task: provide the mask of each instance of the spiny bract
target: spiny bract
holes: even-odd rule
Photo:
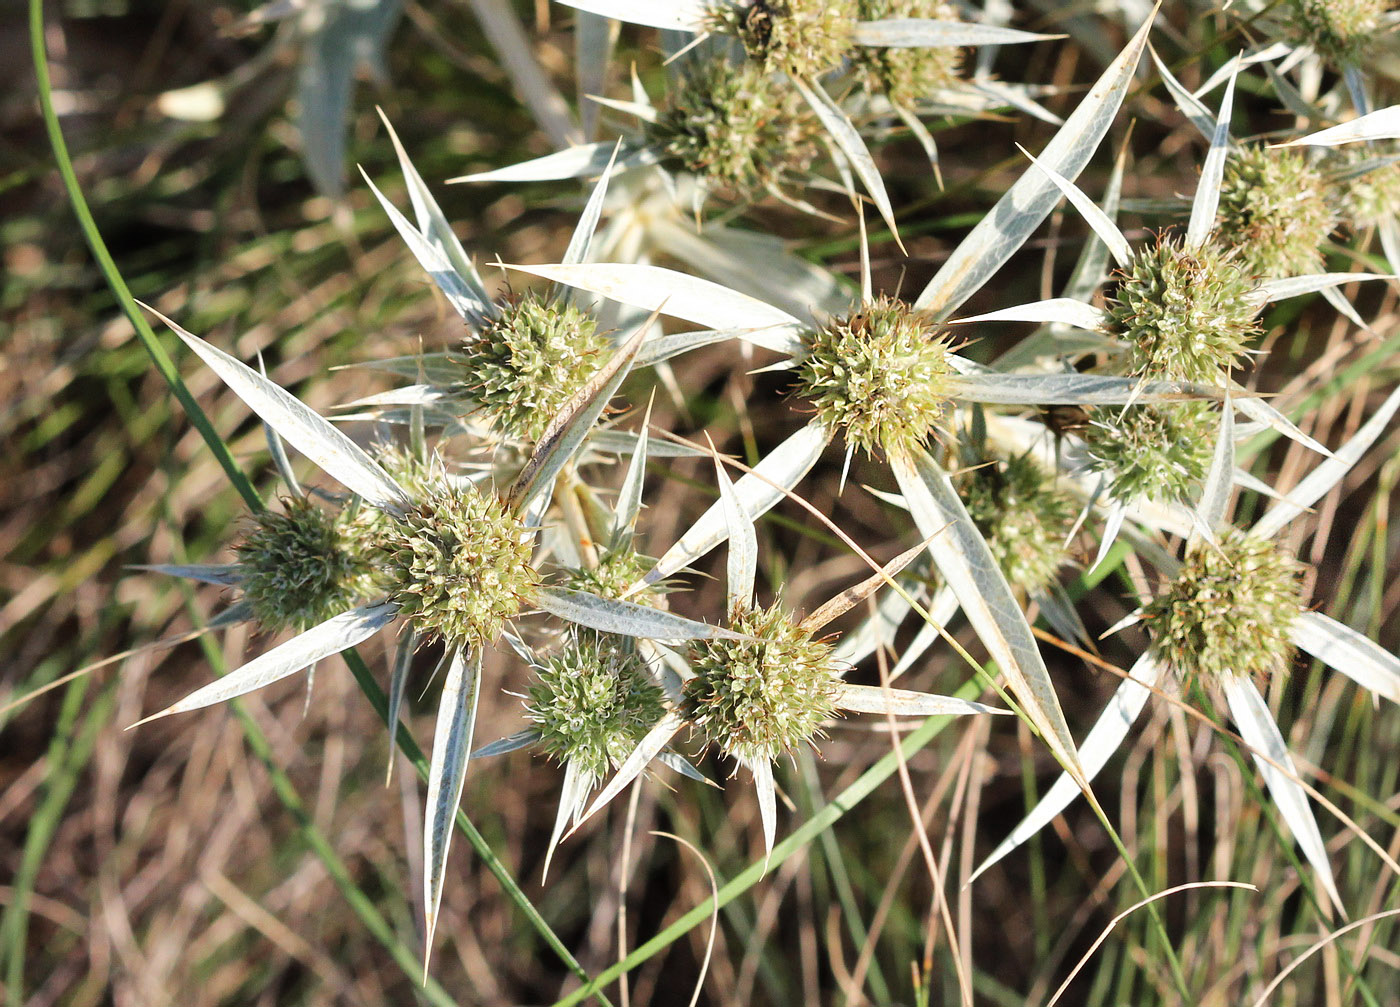
[[[1215,383],[1222,373],[1234,368],[1259,330],[1249,296],[1258,284],[1231,253],[1210,244],[1188,250],[1175,236],[1165,236],[1153,247],[1139,253],[1125,271],[1107,305],[1113,333],[1129,345],[1131,373],[1162,379]]]
[[[744,2],[721,3],[713,13],[714,30],[740,39],[748,56],[768,72],[785,72],[804,79],[818,76],[836,67],[852,45],[852,28],[856,18],[856,0],[748,0]]]
[[[525,702],[525,716],[534,724],[545,752],[558,761],[571,764],[593,781],[620,765],[663,714],[663,695],[630,642],[588,631],[579,631],[560,649],[537,666]]]
[[[872,93],[885,95],[896,105],[909,108],[958,82],[962,60],[962,49],[954,47],[938,47],[856,46],[848,53],[852,68],[865,88]],[[859,0],[858,14],[861,21],[876,21],[890,19],[930,19],[944,21],[958,21],[956,7],[936,0]]]
[[[731,612],[730,629],[753,640],[705,640],[692,644],[690,664],[696,676],[685,684],[684,713],[707,743],[718,745],[722,751],[748,765],[770,760],[802,743],[811,741],[835,710],[839,672],[832,660],[832,647],[794,624],[777,603],[765,610],[743,606]]]
[[[1220,195],[1217,240],[1225,247],[1235,249],[1240,262],[1250,273],[1267,279],[1320,272],[1324,259],[1319,247],[1335,226],[1335,217],[1322,173],[1301,150],[1249,146],[1227,162]]]
[[[1143,405],[1100,411],[1104,418],[1095,419],[1084,435],[1090,471],[1107,473],[1109,497],[1128,502],[1139,497],[1168,501],[1188,501],[1198,493],[1210,465],[1218,419],[1212,407],[1198,401],[1175,404]]]
[[[1030,593],[1038,592],[1053,580],[1067,556],[1066,539],[1077,513],[1073,500],[1055,484],[1057,479],[1024,454],[1003,461],[995,460],[978,465],[958,480],[957,487],[971,517],[986,539],[992,553],[1010,584]]]
[[[820,421],[832,429],[843,429],[847,443],[872,455],[877,448],[889,455],[910,450],[926,442],[943,413],[951,393],[950,339],[938,330],[930,317],[897,300],[883,297],[804,334],[805,352],[798,363],[796,395],[809,401]]]
[[[384,529],[382,545],[386,571],[394,587],[393,599],[423,638],[445,640],[449,646],[481,647],[497,639],[506,623],[534,600],[538,578],[530,562],[530,537],[519,517],[508,511],[495,494],[470,488],[442,489],[430,495]]]
[[[531,292],[500,306],[499,314],[469,336],[451,358],[463,369],[457,389],[479,406],[495,427],[508,435],[529,440],[537,440],[552,419],[600,365],[610,342],[597,331],[596,321],[588,314],[569,303],[552,303]]]
[[[305,498],[285,498],[282,512],[266,510],[251,517],[252,528],[235,547],[241,576],[240,585],[260,627],[272,633],[287,628],[303,630],[350,609],[365,598],[371,587],[369,566],[361,552],[355,548],[356,538],[346,534],[342,519]]]
[[[816,151],[817,126],[812,112],[796,93],[752,63],[736,67],[720,60],[691,66],[654,123],[647,125],[647,138],[656,147],[678,160],[688,171],[716,187],[745,199],[771,186],[799,179],[808,171]]]
[[[1198,676],[1208,683],[1218,683],[1227,678],[1250,676],[1262,685],[1269,678],[1286,670],[1293,653],[1289,630],[1302,612],[1301,565],[1271,542],[1231,528],[1216,542],[1197,541],[1189,548],[1181,569],[1165,591],[1144,609],[1143,618],[1151,632],[1153,653],[1176,671],[1188,686]]]

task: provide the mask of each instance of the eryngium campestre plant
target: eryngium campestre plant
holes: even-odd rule
[[[545,753],[559,762],[573,764],[593,782],[620,765],[663,714],[663,695],[630,642],[585,630],[574,633],[564,647],[537,666],[525,700],[525,715],[534,725]]]
[[[1160,379],[1215,383],[1221,374],[1234,368],[1259,330],[1249,295],[1258,283],[1231,252],[1211,244],[1187,249],[1177,236],[1162,236],[1155,246],[1139,253],[1120,276],[1117,287],[1106,303],[1113,334],[1130,346],[1130,372]]]
[[[1287,22],[1293,34],[1304,42],[1313,46],[1322,57],[1335,65],[1354,64],[1379,33],[1387,6],[1386,0],[1288,0],[1287,9],[1291,16]]]
[[[1197,540],[1188,549],[1181,570],[1161,595],[1144,608],[1143,618],[1151,633],[1153,652],[1177,672],[1187,686],[1199,676],[1207,685],[1233,677],[1252,676],[1261,687],[1270,677],[1285,672],[1294,651],[1289,631],[1302,612],[1301,565],[1271,542],[1231,528],[1216,542]]]
[[[1319,247],[1335,226],[1335,214],[1328,198],[1324,176],[1301,150],[1252,145],[1227,161],[1221,188],[1216,239],[1224,247],[1234,249],[1242,266],[1250,273],[1267,279],[1319,272],[1324,260]]]
[[[1196,497],[1210,465],[1219,421],[1213,407],[1198,401],[1100,410],[1083,435],[1090,471],[1106,473],[1108,496],[1125,502],[1140,497],[1169,501],[1185,501]]]
[[[856,0],[744,0],[740,2],[721,2],[714,11],[714,31],[736,37],[741,41],[748,56],[767,72],[784,72],[804,79],[818,76],[835,68],[851,47],[853,25],[856,18]]]
[[[385,526],[382,539],[383,565],[392,587],[392,599],[424,640],[442,639],[450,646],[480,647],[497,639],[506,623],[533,602],[539,578],[530,563],[530,537],[523,523],[493,492],[443,487]]]
[[[959,80],[963,49],[953,48],[854,46],[848,55],[853,70],[865,88],[873,94],[884,94],[897,106],[909,108],[930,97],[935,91],[952,86]],[[956,7],[937,0],[858,0],[858,16],[861,21],[900,19],[931,19],[943,21],[958,20]]]
[[[645,126],[648,142],[680,162],[685,169],[711,185],[745,199],[765,189],[804,177],[817,150],[815,139],[819,131],[813,113],[795,91],[751,62],[737,67],[719,60],[691,65],[654,122]]]
[[[241,576],[240,585],[260,627],[273,633],[290,627],[302,631],[348,609],[364,599],[371,587],[370,568],[355,536],[346,534],[343,519],[305,498],[283,498],[283,512],[266,510],[250,517],[251,529],[235,547]]]
[[[564,586],[576,590],[585,591],[605,598],[622,599],[630,587],[639,581],[654,562],[629,547],[621,547],[607,551],[600,556],[596,566],[571,569],[567,573]],[[641,604],[649,604],[655,597],[650,591],[626,599]]]
[[[974,468],[958,480],[957,487],[971,518],[983,535],[1008,582],[1032,595],[1051,583],[1067,556],[1066,538],[1075,520],[1076,505],[1069,495],[1057,487],[1056,479],[1027,455],[1019,455],[1004,461],[994,460]]]
[[[832,659],[832,646],[795,625],[777,603],[766,609],[741,606],[731,612],[730,629],[753,640],[705,640],[692,644],[690,665],[696,676],[685,684],[683,713],[700,733],[705,743],[719,746],[724,753],[748,765],[769,762],[798,745],[815,739],[822,724],[834,714],[840,675]]]
[[[883,296],[845,316],[837,317],[803,335],[805,353],[797,363],[795,395],[809,401],[818,419],[829,428],[843,430],[847,444],[872,456],[877,448],[888,455],[907,451],[924,443],[942,416],[951,391],[950,337],[939,331],[930,317],[893,298]]]
[[[494,426],[505,434],[530,440],[537,439],[551,420],[599,366],[609,345],[590,315],[567,302],[548,302],[532,292],[501,304],[499,314],[470,335],[452,357],[464,372],[456,389],[476,403]]]

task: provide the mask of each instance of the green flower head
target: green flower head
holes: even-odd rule
[[[385,572],[393,586],[393,599],[425,639],[442,639],[452,646],[480,647],[497,640],[505,624],[533,601],[539,578],[530,563],[530,535],[518,516],[508,511],[494,493],[444,487],[434,492],[384,529],[382,539]]]
[[[907,47],[855,46],[849,53],[851,66],[868,92],[886,95],[893,104],[906,108],[911,108],[937,91],[955,85],[960,79],[963,50],[955,47]],[[858,16],[860,21],[875,21],[891,19],[931,19],[943,21],[958,21],[956,8],[939,0],[858,0]]]
[[[843,429],[848,443],[872,455],[877,448],[887,454],[906,451],[924,443],[932,433],[952,393],[952,372],[948,359],[951,352],[950,338],[936,327],[931,318],[895,299],[884,297],[804,334],[805,351],[796,368],[797,383],[794,394],[809,401],[820,421],[834,429]]]
[[[1313,46],[1321,56],[1333,64],[1343,66],[1356,63],[1382,27],[1382,18],[1387,8],[1387,0],[1288,0],[1287,9],[1290,16],[1287,22],[1292,35]]]
[[[646,127],[649,143],[680,162],[686,170],[718,188],[746,199],[776,184],[805,175],[817,151],[815,117],[800,96],[752,63],[736,67],[721,60],[692,65],[656,120]]]
[[[1289,637],[1292,624],[1303,612],[1301,596],[1301,564],[1269,542],[1233,528],[1216,543],[1197,541],[1189,548],[1181,570],[1162,595],[1144,608],[1144,620],[1151,633],[1153,654],[1174,669],[1188,686],[1196,678],[1212,684],[1233,677],[1250,676],[1260,683],[1286,670],[1294,651]]]
[[[691,667],[696,676],[685,685],[684,713],[708,744],[718,745],[723,752],[750,766],[772,759],[817,735],[822,724],[834,714],[839,674],[832,660],[832,647],[797,627],[777,604],[765,610],[743,607],[731,612],[731,629],[753,640],[704,640],[691,645]]]
[[[593,781],[620,765],[663,714],[663,695],[629,641],[583,630],[570,638],[565,647],[537,666],[525,702],[525,715],[534,724],[545,752],[557,761],[573,765]]]
[[[1251,274],[1272,279],[1321,271],[1324,259],[1319,247],[1335,226],[1335,215],[1327,195],[1325,178],[1303,152],[1294,149],[1251,146],[1227,162],[1221,189],[1216,240],[1224,247],[1234,249],[1242,266]]]
[[[511,436],[536,441],[553,418],[601,364],[609,344],[591,316],[568,303],[552,304],[532,292],[501,305],[498,317],[488,321],[451,356],[464,372],[455,389],[476,403],[494,426]]]
[[[1036,593],[1052,581],[1067,557],[1066,538],[1074,522],[1076,508],[1073,499],[1057,487],[1055,477],[1024,454],[1007,460],[981,464],[958,479],[958,488],[971,518],[984,536],[1007,581],[1029,593]]]
[[[765,72],[783,72],[805,79],[819,76],[835,68],[852,46],[852,27],[856,19],[856,0],[746,0],[723,3],[715,10],[713,30],[740,39],[749,58],[759,63]]]
[[[1215,382],[1222,373],[1236,367],[1250,340],[1260,332],[1249,296],[1258,284],[1233,254],[1210,244],[1189,250],[1174,236],[1165,236],[1154,247],[1138,254],[1120,277],[1118,285],[1106,304],[1114,334],[1130,346],[1132,373],[1167,380]]]
[[[1400,212],[1400,161],[1381,165],[1343,181],[1340,192],[1340,211],[1350,225],[1357,228],[1374,227],[1385,221],[1395,219]],[[1400,154],[1400,144],[1372,144],[1364,148],[1355,148],[1333,155],[1343,164]]]
[[[1199,401],[1174,404],[1132,406],[1124,410],[1102,410],[1084,436],[1090,471],[1107,473],[1109,497],[1122,501],[1144,498],[1168,501],[1186,501],[1198,495],[1211,462],[1219,419],[1212,407]]]
[[[371,589],[369,565],[355,545],[355,538],[346,534],[342,519],[305,498],[286,498],[281,513],[268,510],[251,517],[252,527],[235,548],[242,578],[240,584],[259,624],[271,633],[288,628],[303,630],[344,612],[363,600]]]
[[[607,551],[601,555],[596,567],[569,569],[563,586],[571,589],[588,592],[608,599],[621,599],[630,587],[639,581],[651,566],[651,562],[630,548],[620,548]],[[658,597],[652,592],[644,592],[627,600],[647,605]]]

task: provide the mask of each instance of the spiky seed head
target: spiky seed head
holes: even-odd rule
[[[816,139],[819,129],[813,113],[796,92],[751,63],[736,67],[720,59],[691,65],[664,108],[659,111],[657,121],[646,126],[649,143],[680,162],[685,169],[715,187],[744,200],[770,187],[805,176],[817,151]]]
[[[450,645],[484,646],[497,639],[506,623],[534,600],[539,578],[530,563],[530,536],[519,516],[508,510],[495,494],[470,488],[454,489],[443,487],[433,492],[385,528],[382,539],[385,572],[394,587],[393,599],[425,639],[442,639]]]
[[[1151,633],[1153,654],[1176,671],[1187,685],[1198,678],[1209,684],[1249,675],[1261,684],[1288,668],[1294,649],[1290,641],[1290,628],[1303,611],[1301,592],[1302,566],[1273,543],[1236,529],[1230,529],[1216,542],[1197,541],[1188,549],[1180,572],[1161,595],[1144,608],[1144,620]]]
[[[1058,488],[1055,478],[1025,454],[1002,460],[970,460],[975,467],[958,479],[958,489],[971,518],[983,535],[1008,582],[1033,595],[1052,581],[1067,558],[1066,538],[1075,520],[1076,505],[1066,492]]]
[[[1216,382],[1222,373],[1235,367],[1253,338],[1261,332],[1248,296],[1257,286],[1256,278],[1245,270],[1233,253],[1211,244],[1189,249],[1175,236],[1164,236],[1151,248],[1139,253],[1119,278],[1117,287],[1106,303],[1113,332],[1130,347],[1132,373],[1165,380]]]
[[[766,73],[783,72],[804,79],[815,78],[835,68],[852,47],[852,27],[856,18],[856,0],[735,0],[720,3],[714,11],[711,30],[739,38],[750,59],[758,63]]]
[[[609,344],[590,315],[567,303],[553,303],[531,292],[501,304],[499,314],[470,335],[451,357],[463,370],[455,388],[480,406],[482,412],[498,430],[514,437],[536,441],[553,418],[601,364]]]
[[[421,455],[409,447],[392,441],[384,441],[373,446],[372,453],[375,459],[390,477],[406,492],[410,499],[420,500],[442,489],[447,483],[447,470],[442,458],[435,454]]]
[[[939,90],[954,86],[960,79],[963,49],[952,47],[943,48],[855,46],[850,50],[849,57],[852,68],[868,92],[886,95],[893,104],[910,109]],[[860,21],[874,21],[890,19],[931,19],[943,21],[959,21],[956,7],[941,0],[859,0],[857,14]]]
[[[1400,162],[1378,165],[1362,174],[1346,179],[1341,185],[1338,199],[1340,212],[1353,228],[1375,227],[1385,221],[1395,219],[1400,202]],[[1390,143],[1369,145],[1363,148],[1357,145],[1334,152],[1334,157],[1344,167],[1350,163],[1400,154],[1400,145]]]
[[[951,339],[926,315],[893,298],[883,297],[804,334],[804,353],[796,368],[797,384],[793,393],[811,403],[818,419],[831,428],[843,430],[848,443],[872,455],[877,448],[887,455],[907,451],[927,441],[941,417],[952,393],[953,375],[949,362]]]
[[[540,745],[549,756],[562,763],[570,763],[593,782],[621,764],[663,714],[663,693],[652,679],[631,641],[583,630],[571,636],[563,648],[537,666],[525,700],[525,714],[540,735]]]
[[[251,527],[235,548],[242,577],[240,585],[260,626],[271,633],[288,628],[303,630],[342,613],[364,600],[371,590],[370,567],[362,553],[354,548],[354,539],[346,534],[342,519],[305,498],[287,498],[282,501],[282,511],[265,510],[251,517]]]
[[[1379,34],[1388,5],[1387,0],[1288,0],[1287,11],[1291,16],[1286,21],[1291,36],[1312,45],[1322,57],[1335,66],[1354,65]]]
[[[690,664],[696,676],[685,684],[683,711],[707,744],[717,745],[726,754],[750,765],[772,760],[800,744],[814,740],[822,724],[834,714],[840,674],[832,659],[832,645],[813,638],[811,631],[800,629],[776,604],[766,610],[743,606],[730,612],[730,629],[753,640],[706,640],[693,643]]]
[[[616,599],[622,598],[629,588],[640,580],[651,566],[651,561],[629,548],[618,548],[606,552],[601,555],[596,566],[575,568],[567,571],[563,586],[574,590],[585,591],[605,598]],[[660,597],[652,592],[642,592],[628,599],[640,604],[651,604]]]
[[[1114,499],[1127,502],[1141,497],[1160,501],[1185,501],[1197,497],[1211,463],[1219,421],[1214,409],[1203,402],[1132,406],[1124,410],[1100,410],[1084,436],[1090,471],[1107,473],[1109,494]]]
[[[1275,278],[1320,272],[1324,260],[1319,247],[1337,223],[1322,173],[1301,150],[1250,146],[1228,160],[1221,188],[1216,239],[1223,247],[1234,249],[1242,266],[1252,275]]]

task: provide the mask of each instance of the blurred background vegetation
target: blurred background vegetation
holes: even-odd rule
[[[420,785],[405,771],[385,789],[386,731],[338,661],[322,665],[308,706],[299,678],[250,697],[243,706],[268,745],[259,753],[237,715],[222,709],[123,731],[248,651],[244,630],[135,653],[15,706],[34,690],[113,655],[189,632],[219,608],[220,593],[129,570],[132,564],[220,560],[245,509],[136,342],[74,223],[39,116],[23,9],[0,8],[0,331],[6,344],[0,381],[0,975],[10,1004],[214,1004],[549,1003],[579,985],[464,842],[455,845],[430,993],[392,949],[418,951]],[[257,26],[243,6],[145,0],[68,0],[44,12],[55,104],[96,221],[134,294],[246,360],[261,350],[274,379],[320,410],[379,388],[371,371],[336,367],[451,342],[456,327],[351,166],[402,195],[392,150],[373,110],[380,103],[468,248],[483,262],[555,260],[580,202],[575,185],[441,187],[442,179],[546,153],[552,145],[514,93],[472,5],[407,1],[401,17],[361,22],[329,37],[301,16]],[[931,909],[934,887],[899,782],[892,782],[724,910],[701,1003],[955,1003],[950,954]],[[978,722],[948,730],[909,762],[910,781],[979,999],[990,1004],[1042,1003],[1132,893],[1102,828],[1081,808],[968,890],[958,881],[1014,823],[1056,767],[1022,729]],[[1300,894],[1292,844],[1278,839],[1250,767],[1220,748],[1208,728],[1158,713],[1099,792],[1153,886],[1219,876],[1258,883],[1262,893],[1198,891],[1163,906],[1192,981],[1232,1004],[1242,971],[1325,932]],[[709,894],[704,867],[654,828],[694,841],[722,880],[762,855],[756,807],[747,787],[650,786],[562,847],[547,887],[537,883],[560,774],[522,752],[472,770],[463,807],[589,975]],[[1020,169],[1012,143],[1042,144],[1053,128],[1018,116],[1001,123],[942,123],[943,189],[907,138],[886,144],[880,163],[906,221],[907,260],[885,239],[875,247],[877,287],[917,289]],[[1394,290],[1352,292],[1375,333],[1358,332],[1312,300],[1288,301],[1267,318],[1278,345],[1258,379],[1319,438],[1337,444],[1400,373]],[[1392,650],[1400,643],[1400,547],[1392,491],[1400,471],[1400,431],[1392,431],[1289,543],[1317,568],[1315,599]],[[1316,783],[1393,853],[1400,849],[1400,719],[1339,680],[1299,666],[1282,722],[1301,763],[1323,767]],[[778,377],[749,377],[725,349],[686,358],[687,400],[657,403],[659,422],[752,460],[794,428]],[[797,507],[782,506],[760,526],[766,582],[800,610],[861,575],[862,565]],[[1381,924],[1298,970],[1288,1003],[1397,1002],[1397,930]],[[1127,195],[1147,199],[1192,190],[1199,149],[1160,89],[1135,93],[1113,140],[1137,117]],[[1144,922],[1130,918],[1071,987],[1067,1003],[1170,1003],[1170,985]],[[820,758],[799,756],[782,835],[890,750],[878,724],[839,724]],[[1123,34],[1094,14],[1095,35],[1008,52],[1006,76],[1066,88],[1046,104],[1062,113]],[[999,277],[995,306],[1055,293],[1085,235],[1078,219],[1055,217]],[[700,926],[607,991],[613,1003],[683,1003],[699,976],[708,927]],[[838,465],[808,479],[808,498],[882,560],[899,551],[909,529],[865,493],[837,494]],[[186,363],[187,383],[265,494],[276,492],[259,427],[209,372]],[[713,495],[704,465],[661,463],[649,490],[656,549]],[[1394,908],[1396,888],[1352,835],[1324,818],[1348,906]],[[853,230],[763,205],[753,218],[781,223],[800,255],[854,273]],[[1082,660],[1047,648],[1070,722],[1082,731],[1118,682]],[[516,6],[548,72],[571,95],[569,18],[544,4]],[[1224,21],[1179,9],[1165,37],[1183,62],[1230,53]],[[1093,633],[1124,615],[1121,564],[1084,610]],[[515,699],[485,696],[477,737],[486,741],[517,729]],[[1259,456],[1257,474],[1294,481],[1306,457],[1280,443]],[[1254,93],[1236,116],[1240,135],[1280,125],[1272,98]],[[719,586],[698,580],[694,610],[718,610]],[[373,906],[391,936],[373,933],[346,890]],[[916,674],[919,689],[956,664],[944,655]],[[430,733],[431,696],[410,717],[420,742]],[[349,59],[383,34],[382,63]],[[1100,156],[1082,184],[1099,192],[1108,160]],[[345,94],[343,155],[331,129]],[[376,670],[390,659],[376,642],[364,654]],[[1128,649],[1109,642],[1104,657],[1121,665]],[[655,73],[656,55],[644,44],[634,54]],[[1022,28],[1063,30],[1031,14]]]

